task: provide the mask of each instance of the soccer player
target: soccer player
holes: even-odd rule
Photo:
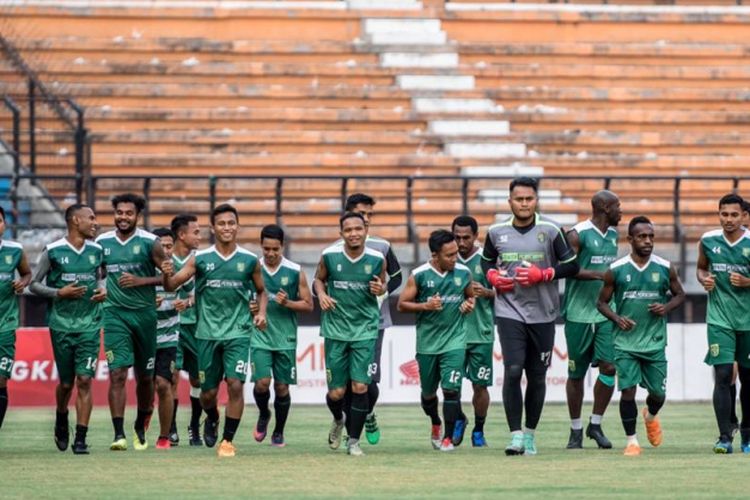
[[[590,365],[598,365],[599,374],[594,387],[593,411],[585,435],[594,440],[600,448],[609,449],[613,446],[601,428],[602,418],[614,392],[615,376],[612,333],[613,324],[600,314],[595,307],[602,284],[603,277],[610,264],[617,259],[618,237],[616,227],[622,216],[619,197],[610,191],[604,190],[596,193],[591,199],[592,215],[590,219],[576,225],[567,234],[567,239],[577,256],[580,269],[577,275],[566,280],[564,303],[562,314],[565,319],[565,334],[569,357],[566,390],[571,426],[567,449],[583,448],[583,426],[581,420],[581,412],[584,394],[584,379]]]
[[[284,430],[291,403],[288,386],[296,382],[297,313],[310,312],[314,309],[312,298],[305,274],[299,265],[290,261],[283,256],[284,233],[281,227],[274,225],[267,225],[261,231],[261,244],[263,255],[261,263],[264,286],[269,298],[267,309],[268,326],[265,331],[255,332],[251,340],[251,367],[254,386],[253,395],[260,412],[253,436],[258,443],[265,439],[271,415],[269,407],[271,378],[273,377],[275,398],[274,405],[276,420],[271,439],[272,446],[281,447],[285,445]]]
[[[68,407],[74,386],[77,390],[76,411],[76,429],[72,449],[74,454],[89,454],[86,438],[92,407],[91,387],[99,356],[102,315],[101,303],[106,299],[106,289],[99,287],[99,281],[103,256],[102,247],[92,241],[97,229],[96,217],[92,209],[86,205],[75,204],[68,207],[65,212],[67,236],[47,245],[40,256],[30,287],[32,293],[52,300],[49,327],[59,380],[56,390],[56,422],[54,430],[55,443],[60,451],[65,451],[69,443]]]
[[[472,277],[472,286],[475,299],[474,312],[465,318],[466,331],[465,376],[471,381],[473,390],[473,405],[475,416],[475,422],[471,437],[472,447],[487,447],[484,432],[484,426],[490,402],[488,388],[493,382],[493,345],[494,341],[493,304],[495,293],[486,280],[481,264],[482,248],[477,244],[478,230],[477,221],[472,217],[463,215],[455,218],[452,224],[452,231],[458,247],[458,262],[470,270]],[[461,412],[454,431],[453,445],[460,445],[467,422],[466,416]]]
[[[170,431],[170,441],[173,445],[179,442],[176,425],[176,413],[178,408],[177,391],[179,380],[179,370],[185,370],[188,374],[190,385],[191,416],[188,430],[189,446],[202,446],[203,442],[200,435],[200,418],[202,411],[200,399],[200,383],[198,369],[198,352],[195,334],[197,320],[196,315],[194,288],[194,279],[190,279],[178,289],[178,297],[174,302],[175,308],[180,314],[180,332],[177,350],[176,372],[173,379],[174,409],[175,413]],[[182,268],[189,258],[198,248],[201,242],[201,232],[197,217],[191,214],[181,214],[174,217],[171,223],[171,229],[175,237],[172,259],[176,273]]]
[[[0,330],[0,428],[1,428],[9,403],[7,383],[11,377],[15,356],[15,346],[16,330],[19,326],[20,316],[17,296],[23,293],[24,288],[30,283],[32,275],[22,244],[2,238],[6,229],[6,218],[4,209],[0,205],[0,318],[3,326]]]
[[[740,426],[742,452],[750,453],[750,313],[748,307],[750,296],[750,233],[742,226],[743,210],[743,199],[733,193],[722,197],[719,202],[719,218],[721,229],[707,232],[701,238],[698,251],[697,279],[708,293],[707,321],[708,352],[704,361],[713,367],[715,376],[713,402],[720,436],[714,447],[715,453],[732,453],[732,436],[731,411],[734,404],[731,389],[733,365],[737,361],[741,384],[740,399],[742,410],[742,420]]]
[[[490,227],[485,241],[482,265],[489,283],[496,289],[495,314],[504,361],[503,402],[512,440],[505,450],[507,455],[533,455],[537,453],[534,433],[541,416],[546,392],[546,371],[550,364],[554,345],[555,321],[559,311],[559,295],[556,280],[575,276],[579,269],[574,252],[557,224],[536,212],[538,202],[537,181],[526,176],[511,180],[509,202],[512,216],[504,222]],[[521,379],[525,370],[527,381],[525,398],[521,388]],[[525,427],[521,426],[524,407],[526,411]]]
[[[180,314],[175,307],[175,301],[178,300],[177,292],[168,292],[160,284],[156,289],[157,321],[157,333],[154,375],[159,410],[160,434],[156,443],[156,449],[170,449],[172,445],[170,438],[175,415],[174,410],[175,404],[173,390],[173,382],[176,371],[177,347],[180,333],[179,328]],[[153,233],[158,237],[167,259],[172,259],[175,238],[171,230],[167,228],[157,228]]]
[[[226,383],[228,395],[223,436],[217,451],[218,457],[235,457],[236,451],[233,440],[241,419],[244,407],[243,386],[248,373],[250,340],[255,328],[265,329],[267,301],[259,261],[255,254],[240,247],[236,242],[239,229],[239,218],[237,210],[229,204],[222,204],[214,208],[210,216],[211,230],[217,239],[214,245],[191,256],[179,272],[175,273],[172,261],[166,261],[162,267],[165,277],[165,290],[173,291],[194,277],[198,322],[196,331],[199,353],[199,377],[201,381],[201,403],[208,417],[205,422],[203,439],[207,447],[214,447],[218,437],[219,413],[217,407],[218,388],[222,379]],[[260,311],[252,318],[249,306],[252,295],[257,294]]]
[[[425,413],[431,420],[431,441],[433,448],[448,451],[454,450],[453,439],[456,421],[460,414],[460,393],[464,370],[467,338],[464,317],[474,310],[475,303],[471,272],[466,266],[457,263],[458,247],[451,231],[437,230],[430,234],[429,245],[432,256],[430,261],[413,270],[399,298],[398,311],[417,313],[417,326],[416,358],[419,365],[421,392],[421,405]],[[437,390],[439,386],[443,392],[443,417],[445,421],[445,428],[441,439],[441,422],[437,412],[438,404]]]
[[[161,278],[154,275],[165,259],[164,252],[155,235],[137,227],[139,216],[145,208],[145,200],[137,195],[128,193],[115,196],[112,200],[116,230],[101,234],[96,241],[103,248],[103,266],[106,272],[107,297],[103,307],[104,348],[109,370],[109,404],[115,436],[109,450],[127,450],[127,442],[123,427],[126,402],[126,382],[129,367],[134,367],[136,380],[137,416],[134,426],[134,448],[139,451],[147,449],[148,445],[145,434],[153,412],[154,388],[153,378],[156,350],[156,333],[155,286],[161,282]]]
[[[363,456],[359,441],[369,407],[367,387],[371,380],[372,371],[371,366],[377,341],[380,310],[377,297],[386,292],[385,281],[386,270],[385,259],[381,253],[367,247],[365,243],[367,231],[364,219],[360,214],[347,212],[340,219],[340,235],[344,241],[343,245],[335,244],[324,250],[319,263],[313,285],[322,309],[321,334],[324,339],[325,358],[328,390],[326,401],[333,418],[328,440],[330,449],[339,449],[344,423],[344,411],[346,386],[351,384],[352,393],[351,418],[347,451],[350,456]]]
[[[667,377],[666,343],[667,339],[667,314],[685,301],[685,293],[674,266],[668,261],[652,253],[654,244],[654,229],[650,220],[642,215],[631,219],[628,228],[628,240],[631,246],[631,253],[611,264],[604,277],[604,283],[597,301],[597,309],[614,324],[614,359],[621,396],[619,406],[622,423],[627,437],[626,456],[639,456],[642,451],[636,436],[638,409],[635,401],[637,386],[641,385],[648,391],[643,416],[649,442],[654,448],[662,443],[662,430],[657,414],[665,402]],[[614,303],[614,311],[609,303]]]
[[[368,442],[373,445],[379,442],[381,434],[374,409],[379,396],[379,385],[381,378],[381,362],[382,348],[385,330],[392,326],[390,307],[388,296],[397,290],[402,282],[402,276],[400,264],[388,240],[370,234],[371,223],[374,211],[375,200],[369,195],[362,193],[356,193],[349,196],[345,203],[345,212],[359,213],[364,219],[367,232],[366,246],[383,254],[386,260],[387,292],[377,298],[380,303],[380,320],[374,358],[372,362],[372,372],[371,382],[368,386],[369,411],[365,421],[365,435]],[[347,415],[351,405],[351,387],[347,385]]]

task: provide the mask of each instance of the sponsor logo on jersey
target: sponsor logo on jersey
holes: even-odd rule
[[[592,264],[609,264],[617,260],[616,256],[599,255],[595,255],[591,257],[590,262]]]
[[[636,290],[632,291],[627,291],[623,293],[623,299],[642,299],[651,300],[660,298],[660,294],[658,291],[642,290]]]
[[[133,254],[137,255],[140,254],[141,248],[141,246],[139,245],[134,245],[132,250]]]

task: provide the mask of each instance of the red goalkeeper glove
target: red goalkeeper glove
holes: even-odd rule
[[[555,273],[554,268],[545,268],[543,269],[533,264],[527,267],[517,267],[516,272],[515,279],[521,286],[528,287],[544,282],[549,282],[554,279]]]
[[[501,293],[505,293],[509,292],[513,290],[515,285],[513,278],[508,277],[503,275],[496,269],[490,269],[487,273],[486,277],[491,286],[493,286],[497,291]]]

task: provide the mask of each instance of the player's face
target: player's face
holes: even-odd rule
[[[617,226],[622,218],[622,211],[620,201],[619,199],[615,199],[608,205],[606,210],[608,223],[611,226]]]
[[[360,214],[364,218],[366,227],[368,230],[374,213],[373,206],[359,203],[355,206],[352,212]]]
[[[269,266],[274,267],[280,262],[282,254],[283,247],[281,243],[278,239],[264,238],[261,244],[264,260]]]
[[[79,234],[85,238],[94,238],[98,227],[95,214],[91,208],[85,207],[79,209],[73,219],[76,221]]]
[[[472,230],[471,227],[465,226],[455,226],[453,232],[457,244],[458,252],[464,257],[468,257],[471,253],[474,247],[477,236]]]
[[[742,213],[741,222],[742,226],[746,228],[750,228],[750,212],[744,211]]]
[[[519,185],[514,187],[510,194],[509,203],[512,212],[514,216],[519,222],[523,222],[531,220],[535,214],[538,202],[538,198],[536,193],[532,187]]]
[[[358,250],[364,243],[366,235],[366,228],[364,222],[360,219],[356,217],[350,217],[344,221],[341,229],[340,234],[346,245],[351,250]]]
[[[230,243],[235,241],[239,225],[234,213],[230,212],[224,212],[216,216],[212,227],[212,231],[216,237],[217,240],[222,243]]]
[[[201,241],[201,235],[200,228],[199,224],[195,221],[190,221],[188,226],[182,229],[179,236],[180,239],[188,249],[193,250],[197,249],[200,245]]]
[[[645,223],[641,223],[636,225],[633,229],[633,234],[628,236],[633,252],[640,257],[649,257],[653,250],[655,235],[653,225]]]
[[[719,219],[723,230],[727,233],[732,233],[740,229],[742,222],[742,216],[743,212],[740,205],[736,203],[721,205],[719,211]]]
[[[120,232],[124,234],[132,233],[135,230],[138,218],[138,213],[134,204],[129,202],[123,202],[118,204],[115,209],[114,218],[115,225]]]
[[[0,216],[0,238],[2,238],[2,236],[5,232],[6,226],[5,218],[1,215]]]
[[[167,258],[171,258],[173,254],[174,244],[174,239],[170,236],[161,236],[160,241],[161,245]]]
[[[444,272],[454,270],[459,249],[458,244],[454,241],[442,245],[440,251],[435,254],[434,253],[439,269]]]

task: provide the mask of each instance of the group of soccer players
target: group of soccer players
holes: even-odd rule
[[[46,246],[33,275],[20,245],[4,239],[0,245],[0,302],[5,322],[0,337],[0,427],[8,404],[7,381],[11,374],[19,315],[16,296],[25,289],[51,300],[49,327],[59,378],[54,439],[61,452],[69,447],[68,407],[74,386],[77,390],[74,454],[89,453],[86,437],[92,407],[91,381],[96,369],[102,329],[110,377],[109,403],[115,435],[110,450],[127,450],[124,420],[128,368],[135,369],[137,406],[133,447],[144,451],[156,393],[158,397],[159,432],[156,449],[167,449],[180,443],[176,425],[178,372],[185,369],[190,379],[191,416],[188,433],[189,445],[214,447],[219,440],[218,388],[223,380],[228,394],[222,438],[217,449],[219,457],[235,456],[234,439],[245,407],[243,384],[250,373],[259,414],[253,434],[258,443],[266,438],[272,415],[269,406],[273,379],[275,424],[270,444],[283,448],[285,427],[291,403],[289,386],[296,383],[297,314],[313,311],[313,295],[300,266],[284,257],[284,231],[273,224],[261,230],[262,259],[238,245],[239,215],[233,205],[221,204],[210,213],[210,228],[216,243],[200,251],[201,231],[195,215],[177,215],[170,227],[148,232],[137,227],[146,201],[134,194],[113,197],[115,230],[96,236],[98,224],[92,208],[77,203],[66,210],[67,236]],[[432,447],[449,452],[462,443],[469,422],[460,404],[463,378],[472,382],[474,418],[470,444],[487,447],[484,431],[493,379],[494,328],[496,324],[504,363],[502,398],[510,435],[506,455],[536,455],[535,430],[541,418],[560,305],[557,280],[566,279],[563,313],[569,358],[567,396],[571,425],[567,448],[582,448],[584,432],[581,414],[585,376],[590,366],[598,367],[592,414],[585,432],[601,449],[613,447],[600,426],[617,380],[620,415],[627,439],[624,455],[638,455],[636,389],[639,384],[649,393],[642,413],[649,442],[657,447],[663,439],[658,413],[666,398],[666,316],[686,299],[674,265],[653,253],[655,229],[648,217],[635,217],[628,223],[629,254],[618,259],[618,224],[622,216],[619,197],[607,190],[592,196],[592,216],[565,233],[558,224],[537,212],[537,180],[521,177],[509,183],[511,218],[490,227],[481,246],[477,221],[466,214],[455,218],[450,230],[435,230],[429,237],[430,260],[412,270],[399,297],[397,310],[416,314],[416,358],[419,368],[422,407],[429,420]],[[391,324],[388,296],[402,285],[401,267],[389,243],[370,234],[375,199],[360,193],[348,197],[339,224],[341,238],[323,251],[311,287],[320,304],[328,389],[325,400],[333,418],[327,441],[336,450],[345,439],[347,454],[360,457],[362,431],[371,445],[381,439],[376,413],[383,333]],[[750,290],[750,238],[747,202],[732,193],[719,200],[720,230],[707,232],[700,241],[697,278],[708,293],[708,362],[715,370],[714,405],[720,436],[713,451],[731,454],[734,434],[740,430],[743,451],[750,453],[750,313],[745,306]],[[734,414],[737,375],[741,382],[742,423]],[[442,420],[438,411],[438,388],[443,394]],[[0,207],[0,235],[4,229],[4,213]]]

